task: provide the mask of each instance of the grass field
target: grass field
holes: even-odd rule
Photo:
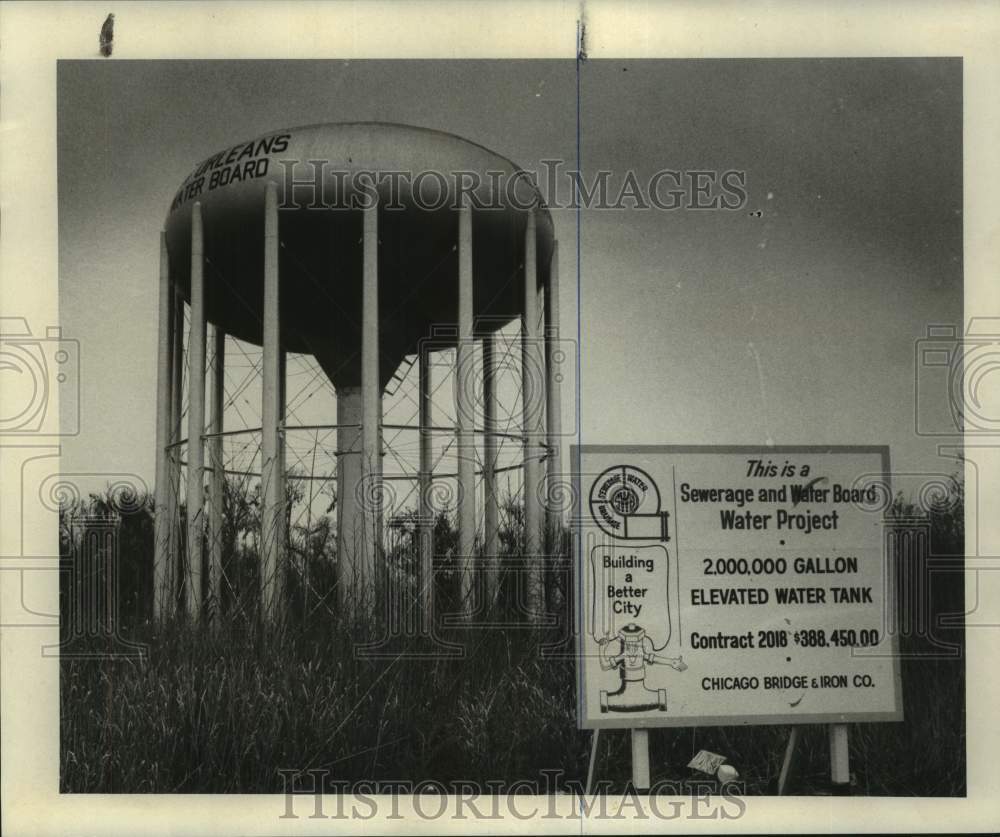
[[[150,638],[148,661],[66,660],[62,662],[62,791],[67,792],[279,792],[284,788],[277,770],[326,768],[335,779],[435,779],[442,782],[538,780],[544,770],[562,770],[568,780],[585,778],[590,737],[575,728],[575,667],[571,660],[540,660],[533,638],[498,630],[473,637],[467,660],[359,660],[344,652],[343,638],[297,639],[258,656],[246,641],[224,636],[207,639],[181,630]],[[964,695],[962,661],[905,662],[905,722],[898,724],[857,724],[851,730],[852,764],[858,793],[884,795],[963,795],[965,786]],[[740,769],[748,794],[768,793],[779,768],[788,728],[749,726],[652,731],[650,744],[654,775],[671,781],[696,778],[685,766],[700,747],[723,754]],[[823,792],[828,786],[827,740],[822,728],[807,727],[800,746],[801,759],[795,793]],[[627,733],[612,731],[603,736],[597,775],[620,787],[628,777]]]
[[[364,659],[352,653],[352,632],[330,618],[303,620],[281,638],[262,645],[236,620],[211,636],[175,624],[156,633],[139,606],[121,616],[124,635],[147,646],[143,659],[62,659],[61,664],[61,790],[81,793],[278,792],[285,790],[279,770],[324,769],[335,780],[384,779],[489,782],[539,781],[545,770],[561,771],[565,781],[585,779],[591,734],[575,728],[575,664],[571,657],[551,658],[539,655],[539,643],[553,639],[536,630],[494,629],[452,633],[449,638],[467,645],[462,659],[420,659],[404,654],[381,659]],[[851,766],[858,795],[949,796],[965,794],[964,658],[903,660],[905,722],[851,725]],[[724,754],[740,771],[746,794],[772,794],[789,728],[746,726],[651,731],[652,778],[679,781],[698,778],[685,764],[701,748]],[[805,728],[793,793],[823,793],[829,791],[827,738],[822,727]],[[612,731],[603,734],[596,774],[620,790],[629,777],[629,744],[626,732]],[[134,574],[138,601],[148,580],[146,570],[125,568],[130,550],[147,548],[148,519],[122,540],[123,572]],[[936,590],[931,603],[942,612],[960,607],[961,584]],[[926,636],[902,636],[903,653],[926,653],[933,648]],[[936,523],[939,540],[960,537],[954,518]],[[958,628],[949,638],[961,647],[963,632]]]

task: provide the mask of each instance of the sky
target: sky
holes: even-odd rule
[[[222,61],[60,62],[58,74],[58,161],[61,323],[65,336],[80,340],[81,433],[63,443],[64,472],[134,472],[153,484],[158,233],[178,185],[196,164],[214,152],[268,131],[325,121],[390,121],[444,130],[485,145],[531,171],[556,158],[589,180],[605,169],[614,195],[630,170],[642,185],[658,170],[745,172],[746,204],[735,210],[553,209],[560,249],[561,332],[580,344],[579,423],[572,393],[566,393],[563,427],[592,444],[889,444],[895,471],[951,473],[955,466],[936,455],[940,438],[915,434],[915,395],[942,403],[947,395],[940,381],[917,363],[918,344],[930,325],[962,323],[962,68],[959,60],[783,60],[568,61]]]

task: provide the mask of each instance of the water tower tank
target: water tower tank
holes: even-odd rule
[[[258,345],[262,342],[264,191],[269,180],[279,187],[279,207],[282,346],[289,351],[314,355],[335,386],[356,386],[360,382],[362,213],[351,204],[367,198],[357,187],[368,171],[381,175],[378,249],[380,362],[383,383],[433,327],[457,322],[457,188],[477,177],[481,186],[469,195],[473,202],[473,308],[478,330],[495,328],[523,312],[523,282],[517,281],[523,260],[526,217],[537,192],[513,162],[481,146],[448,133],[402,125],[375,123],[332,123],[275,131],[225,149],[198,165],[177,191],[165,221],[171,274],[189,300],[192,205],[200,201],[203,218],[207,319],[236,338]],[[553,239],[551,217],[543,210],[538,223],[538,265],[548,266]]]
[[[283,359],[286,352],[313,355],[337,393],[338,571],[360,582],[353,589],[368,588],[379,570],[381,521],[368,498],[369,485],[381,482],[381,394],[405,357],[418,354],[429,337],[439,349],[456,346],[456,373],[470,356],[470,343],[521,317],[523,392],[530,391],[527,358],[545,378],[545,362],[535,344],[550,340],[552,328],[540,333],[539,294],[547,289],[557,309],[550,269],[554,250],[553,222],[530,177],[507,158],[453,134],[404,125],[375,123],[330,123],[273,131],[222,149],[197,165],[177,188],[168,210],[161,247],[157,503],[174,521],[180,470],[172,451],[180,443],[181,315],[170,306],[180,299],[190,304],[188,440],[186,603],[191,614],[198,612],[218,582],[218,552],[208,556],[208,584],[204,584],[203,472],[211,472],[210,496],[221,496],[222,375],[214,384],[215,423],[205,432],[206,324],[214,325],[215,357],[221,357],[223,335],[263,347],[261,454],[261,600],[264,611],[274,608],[284,534]],[[475,548],[475,432],[490,433],[474,427],[474,403],[458,384],[456,425],[460,550],[470,560]],[[525,532],[537,532],[541,509],[535,498],[542,457],[531,435],[541,432],[524,396]],[[158,522],[156,569],[157,602],[170,602],[174,558],[166,524]],[[221,509],[209,503],[207,532],[221,527]],[[529,398],[544,404],[554,390],[545,382]],[[430,465],[422,442],[420,481],[430,480]],[[557,427],[559,409],[545,411]],[[206,465],[205,440],[214,447]]]

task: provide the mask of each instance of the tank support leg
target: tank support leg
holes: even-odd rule
[[[169,488],[167,521],[169,542],[168,551],[169,559],[167,577],[169,588],[169,613],[177,613],[180,576],[180,557],[183,543],[179,517],[181,481],[180,451],[178,445],[182,438],[184,355],[184,301],[175,283],[172,294],[173,318],[173,341],[171,378],[170,429],[169,442],[171,446],[168,458],[168,470]]]
[[[435,515],[431,500],[431,489],[433,476],[432,447],[432,385],[429,348],[425,345],[419,347],[418,369],[419,385],[418,419],[419,423],[419,504],[420,538],[419,544],[420,574],[421,625],[423,634],[430,634],[433,629],[434,584],[433,567]]]
[[[186,611],[189,618],[196,622],[200,617],[203,604],[203,586],[202,567],[204,551],[204,453],[203,435],[205,430],[205,378],[206,326],[204,300],[204,288],[203,229],[200,203],[196,202],[192,209],[191,278],[188,386],[188,425],[187,524],[187,566],[185,596]]]
[[[460,586],[460,605],[463,618],[469,618],[474,608],[474,557],[476,528],[475,439],[474,432],[475,410],[474,375],[470,374],[474,360],[473,319],[472,220],[470,207],[466,204],[459,209],[458,275],[458,331],[456,349],[456,398],[458,477],[459,531],[458,553]]]
[[[224,504],[224,462],[222,433],[224,429],[223,413],[224,407],[225,331],[215,324],[212,329],[212,341],[213,347],[210,382],[211,406],[209,429],[210,438],[209,447],[210,466],[208,535],[209,539],[209,577],[208,594],[212,604],[210,615],[213,625],[218,627],[221,615],[220,609],[223,541],[222,527]]]
[[[555,242],[546,286],[545,315],[546,383],[546,436],[548,449],[547,456],[547,526],[549,533],[548,552],[553,553],[559,548],[562,528],[562,511],[558,506],[558,499],[563,493],[558,486],[563,478],[561,460],[561,439],[562,433],[560,384],[563,377],[563,366],[573,359],[561,356],[559,333],[558,243]]]
[[[361,358],[362,418],[362,479],[364,531],[355,559],[360,584],[357,591],[362,601],[356,602],[359,615],[372,612],[377,598],[385,594],[384,569],[381,565],[382,501],[381,425],[382,415],[379,350],[378,224],[378,203],[374,202],[364,210],[363,237],[362,345]],[[379,601],[380,613],[383,602]]]
[[[278,464],[277,475],[277,495],[279,499],[277,526],[277,536],[279,563],[287,572],[288,540],[288,523],[290,511],[286,490],[287,482],[287,458],[285,428],[287,399],[286,394],[287,375],[286,370],[287,353],[279,342],[278,369],[278,420],[276,450]],[[286,596],[287,592],[283,588],[278,590],[282,597],[281,602],[282,609],[287,605]],[[279,570],[279,584],[284,576]]]
[[[538,431],[542,395],[539,391],[541,365],[538,340],[537,259],[536,241],[537,213],[533,209],[528,216],[525,237],[524,288],[524,307],[521,327],[522,369],[522,432],[524,440],[523,491],[524,515],[524,560],[528,562],[527,579],[527,604],[530,619],[539,620],[543,609],[543,586],[539,554],[541,550],[541,510],[538,493],[541,470]]]
[[[263,502],[261,528],[260,602],[262,622],[276,625],[282,617],[280,531],[279,518],[283,513],[284,499],[283,482],[278,451],[281,389],[280,384],[279,237],[279,228],[276,184],[268,183],[265,199],[264,271],[262,375],[261,494]]]
[[[173,330],[177,327],[174,315],[174,289],[169,273],[169,263],[165,233],[160,233],[160,269],[158,333],[157,378],[154,546],[154,620],[159,623],[172,613],[171,593],[171,566],[170,533],[172,522],[169,512],[171,488],[169,482],[170,460],[168,446],[170,442],[174,339]]]
[[[497,435],[497,411],[495,379],[495,336],[491,332],[483,338],[483,383],[484,439],[483,473],[484,489],[484,556],[487,562],[486,593],[488,606],[496,601],[499,584],[499,497],[497,489],[495,468],[498,454]]]

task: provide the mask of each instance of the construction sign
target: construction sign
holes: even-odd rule
[[[886,447],[626,447],[587,446],[576,448],[578,637],[580,643],[578,719],[583,728],[902,720],[896,633],[892,625],[892,566],[886,555],[882,517],[892,497]]]

